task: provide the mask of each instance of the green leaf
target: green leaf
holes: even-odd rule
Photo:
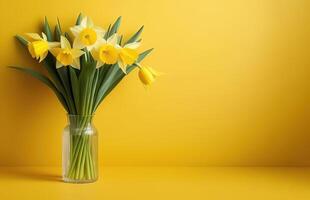
[[[57,17],[57,23],[55,27],[54,36],[55,34],[55,39],[56,41],[60,41],[60,38],[62,34],[62,32],[59,20]]]
[[[75,71],[73,67],[70,66],[69,68],[70,78],[71,86],[74,99],[76,110],[77,108],[77,113],[79,113],[79,105],[78,107],[79,103],[79,97],[80,99],[79,89],[79,84],[77,76]]]
[[[88,110],[88,114],[92,114],[93,112],[93,108],[95,103],[94,100],[96,97],[96,90],[98,82],[99,74],[99,69],[96,69],[96,70],[93,82],[91,88],[91,94],[90,103],[89,101],[90,106]]]
[[[107,31],[104,36],[105,39],[107,40],[109,36],[109,33],[111,28],[111,24],[110,24]]]
[[[23,37],[19,35],[16,35],[15,38],[23,45],[27,47],[28,43],[28,41]]]
[[[144,26],[143,26],[131,37],[125,44],[131,43],[137,41],[142,32],[144,28]]]
[[[105,77],[112,65],[110,65],[104,64],[103,66],[99,68],[99,74],[97,87],[96,91],[98,91],[100,86],[101,86],[103,81]]]
[[[121,35],[118,40],[118,44],[121,45],[123,37],[123,35]]]
[[[66,102],[63,96],[62,95],[55,86],[52,81],[47,78],[47,77],[40,73],[36,71],[29,68],[26,68],[14,66],[9,66],[10,68],[21,71],[25,73],[30,75],[39,80],[53,90],[53,91],[56,95],[59,100],[67,112],[69,112],[69,110],[67,106]]]
[[[116,76],[114,79],[106,89],[105,87],[105,91],[103,95],[102,95],[100,100],[98,101],[100,102],[95,105],[97,106],[93,108],[93,111],[94,113],[100,104],[104,99],[118,84],[125,76],[125,74],[121,71],[123,70],[119,70],[122,72],[120,73],[116,73],[118,74],[114,76]]]
[[[101,86],[100,87],[96,96],[94,107],[94,110],[98,107],[102,100],[102,98],[107,90],[108,90],[109,86],[114,82],[114,79],[118,71],[120,70],[118,64],[114,64],[116,65],[111,66],[108,71],[105,77]]]
[[[62,94],[65,98],[66,94],[62,84],[59,76],[56,70],[55,63],[53,56],[49,53],[47,57],[43,60],[43,64],[44,68],[48,71],[48,73],[50,76],[56,87]]]
[[[81,22],[83,18],[82,14],[81,12],[78,16],[77,20],[76,21],[76,25],[80,25]]]
[[[53,39],[51,30],[48,22],[47,17],[45,17],[44,24],[44,33],[46,34],[47,38],[48,41],[52,41]]]
[[[109,36],[114,35],[112,34],[117,33],[118,30],[121,22],[121,16],[119,16],[111,28],[110,33],[109,31]]]
[[[65,86],[64,87],[66,94],[68,105],[70,109],[70,113],[72,114],[76,114],[76,109],[74,104],[73,95],[72,90],[71,92],[71,87],[69,77],[68,71],[67,67],[60,67],[62,68],[58,68],[57,71],[63,86]]]
[[[137,63],[141,62],[146,56],[154,50],[154,48],[150,48],[152,49],[149,49],[141,53],[137,59]]]

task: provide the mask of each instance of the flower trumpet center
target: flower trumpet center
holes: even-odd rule
[[[80,35],[80,39],[83,44],[89,46],[89,45],[93,45],[96,41],[97,39],[97,35],[95,31],[93,29],[89,28],[85,28],[85,29],[81,31]]]
[[[120,58],[122,61],[124,63],[128,65],[132,65],[136,60],[138,58],[138,54],[136,50],[134,49],[127,48],[123,48],[120,53]]]
[[[58,54],[57,59],[57,60],[65,66],[70,65],[73,63],[73,57],[72,53],[69,49],[65,49],[63,50]]]
[[[114,47],[112,45],[106,44],[102,46],[101,46],[99,50],[99,59],[104,63],[111,64],[115,64],[117,62],[118,58],[118,50]]]
[[[36,57],[37,58],[41,56],[48,51],[49,48],[48,43],[48,42],[43,40],[40,40],[36,41],[29,43],[28,48],[32,56],[32,57]]]

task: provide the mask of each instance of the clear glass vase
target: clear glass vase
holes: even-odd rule
[[[98,178],[98,137],[96,128],[92,124],[93,115],[68,115],[68,125],[64,128],[63,135],[63,148],[62,163],[63,179],[65,182],[76,183],[84,183],[95,182]]]

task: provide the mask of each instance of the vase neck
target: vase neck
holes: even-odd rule
[[[91,125],[92,123],[92,122],[94,115],[74,115],[68,114],[67,116],[68,120],[68,124],[72,127],[80,127],[81,125],[83,126],[87,125]]]

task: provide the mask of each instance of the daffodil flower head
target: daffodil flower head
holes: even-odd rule
[[[85,53],[85,52],[79,49],[73,48],[72,49],[70,43],[65,36],[61,36],[61,47],[59,48],[54,48],[49,51],[55,56],[56,60],[56,68],[61,68],[59,67],[71,65],[73,67],[77,69],[80,69],[80,64],[79,57]]]
[[[143,66],[139,66],[140,70],[139,69],[138,75],[142,83],[147,86],[151,85],[154,81],[155,81],[156,77],[160,76],[160,73],[159,73],[152,68],[150,67]]]
[[[40,61],[44,60],[48,53],[48,50],[55,47],[59,46],[59,42],[49,42],[47,41],[47,37],[43,32],[42,34],[42,38],[39,34],[35,33],[27,33],[26,35],[30,38],[31,42],[28,43],[28,50],[32,57]]]
[[[137,51],[137,49],[140,45],[140,43],[138,42],[135,42],[127,44],[123,47],[120,47],[119,60],[118,65],[119,63],[120,68],[126,73],[126,67],[129,65],[131,65],[136,62],[137,59],[139,55]]]
[[[70,28],[70,29],[72,33],[75,37],[73,44],[73,47],[79,49],[85,48],[86,47],[89,51],[93,49],[96,44],[104,35],[105,31],[101,28],[94,25],[92,21],[89,17],[84,17],[81,22],[81,24]]]
[[[106,40],[102,38],[95,47],[91,53],[93,57],[97,62],[96,68],[100,67],[104,64],[113,64],[117,63],[119,56],[119,49],[117,48],[117,44],[118,38],[117,34],[114,34]]]

